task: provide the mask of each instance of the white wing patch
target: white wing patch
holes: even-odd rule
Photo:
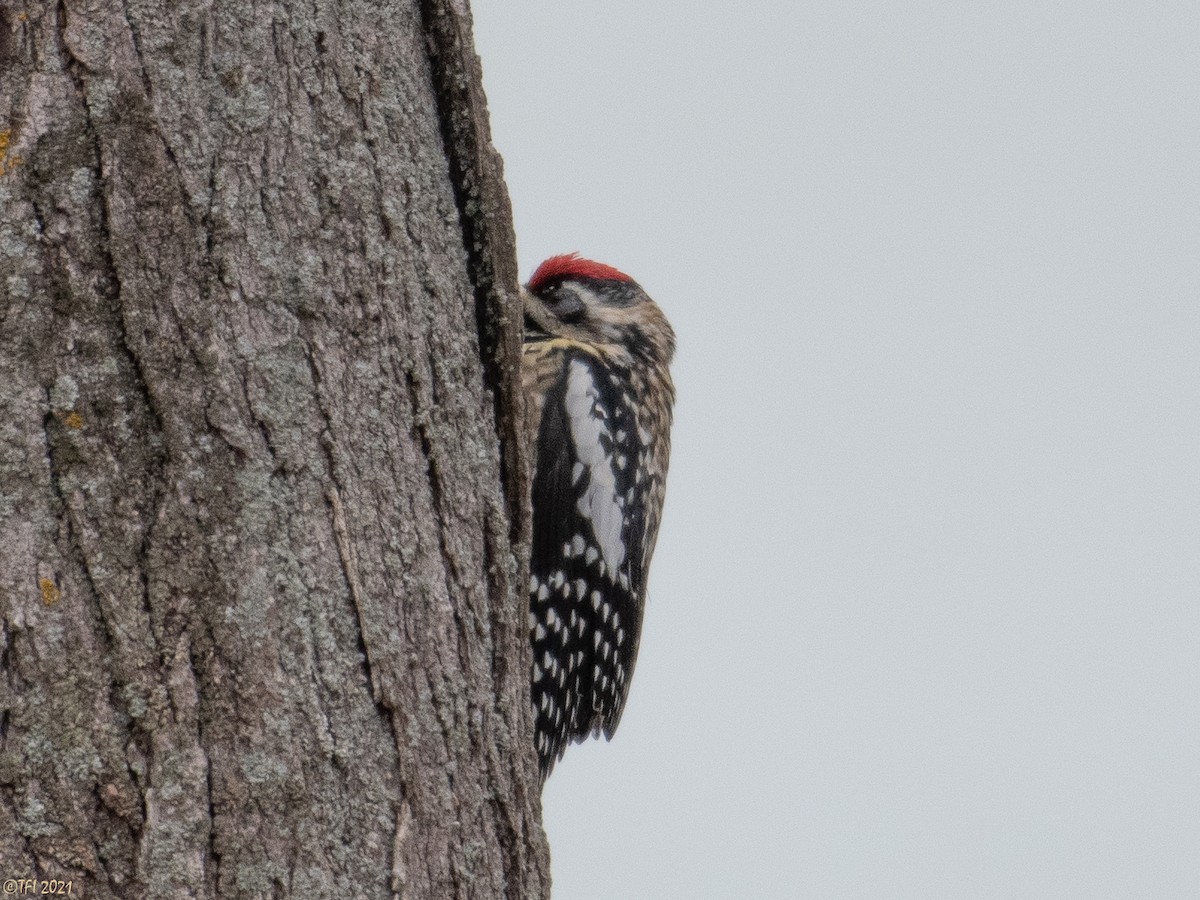
[[[622,536],[624,517],[619,499],[611,455],[606,455],[600,436],[609,436],[607,424],[595,411],[599,394],[589,367],[577,358],[570,362],[566,387],[565,404],[576,458],[589,473],[588,485],[577,501],[578,512],[590,521],[595,539],[606,567],[615,576],[626,556],[626,549]]]

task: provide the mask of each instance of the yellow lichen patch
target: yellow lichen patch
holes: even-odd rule
[[[44,577],[39,580],[39,586],[41,591],[43,603],[47,606],[51,606],[59,600],[61,596],[61,592],[53,580],[47,577]]]
[[[8,150],[12,140],[12,133],[11,129],[0,130],[0,177],[9,171],[22,163],[21,157],[15,155],[8,157]]]
[[[73,411],[66,415],[64,421],[67,426],[73,429],[82,429],[84,425],[84,418],[77,412]]]

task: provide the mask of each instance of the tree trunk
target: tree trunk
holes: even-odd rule
[[[83,897],[548,897],[549,880],[531,735],[523,564],[528,530],[516,376],[519,342],[511,216],[488,126],[465,0],[260,2],[253,0],[0,0],[0,806],[0,879],[67,879]]]

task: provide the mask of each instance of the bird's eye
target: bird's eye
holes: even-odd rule
[[[550,311],[561,321],[568,324],[576,323],[582,320],[587,310],[586,304],[576,291],[563,285],[554,288],[548,300]]]

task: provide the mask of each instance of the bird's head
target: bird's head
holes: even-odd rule
[[[612,266],[579,257],[577,252],[550,257],[539,266],[527,284],[524,294],[525,329],[528,336],[544,335],[575,340],[598,347],[617,358],[638,359],[666,366],[674,354],[675,336],[663,313],[636,281]]]

